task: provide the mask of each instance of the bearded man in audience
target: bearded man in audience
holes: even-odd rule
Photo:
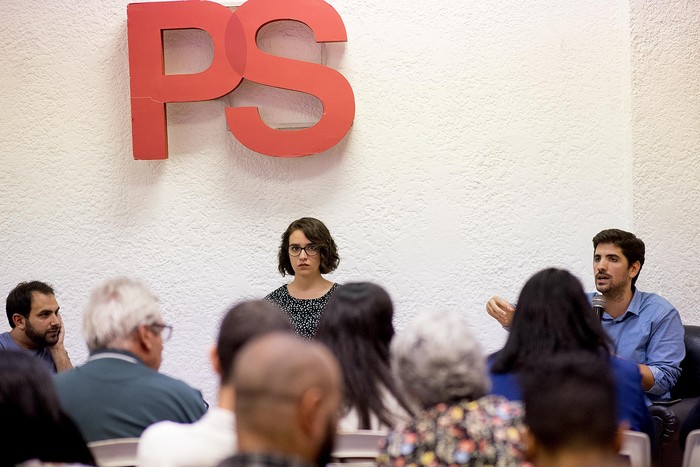
[[[0,350],[16,351],[32,355],[40,360],[50,372],[64,371],[73,367],[64,345],[65,331],[54,291],[48,284],[38,281],[19,283],[8,295],[6,302],[6,312],[11,331],[0,334]]]

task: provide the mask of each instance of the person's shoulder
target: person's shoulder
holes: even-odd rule
[[[196,395],[201,397],[200,391],[194,388],[184,381],[160,372],[154,371],[152,375],[153,380],[152,385],[163,388],[163,389],[171,392],[174,391],[189,395]]]
[[[275,302],[284,297],[289,296],[286,283],[278,288],[268,294],[265,298],[266,299]]]
[[[52,375],[54,383],[59,386],[67,385],[76,380],[79,376],[78,367],[76,367],[60,372],[56,373]]]
[[[521,401],[511,400],[499,394],[488,394],[468,404],[467,407],[470,407],[477,412],[484,412],[490,414],[500,419],[506,419],[521,420],[524,416],[524,406]]]
[[[655,293],[645,292],[641,291],[637,291],[640,295],[640,309],[651,309],[663,311],[675,311],[675,307],[665,298]]]
[[[179,423],[171,421],[162,421],[153,424],[146,428],[140,438],[139,447],[148,448],[154,448],[160,446],[165,446],[169,444],[174,437],[179,438],[190,430],[193,424],[185,423]]]
[[[0,350],[12,350],[12,348],[10,340],[12,339],[10,335],[10,331],[6,332],[0,333]]]
[[[333,282],[331,286],[327,292],[325,294],[318,298],[318,300],[327,300],[331,297],[334,292],[340,285],[339,283]]]

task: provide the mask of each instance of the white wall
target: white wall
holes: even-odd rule
[[[690,1],[667,0],[660,2],[635,0],[631,4],[631,12],[633,107],[633,169],[634,223],[638,232],[648,243],[647,263],[640,279],[648,290],[657,290],[678,306],[686,323],[700,324],[700,305],[696,299],[700,294],[700,166],[700,2]]]
[[[339,270],[329,277],[335,281],[372,280],[386,286],[396,303],[398,328],[423,308],[457,309],[468,316],[488,352],[499,348],[506,334],[484,312],[484,301],[495,292],[514,300],[524,280],[543,266],[569,267],[591,288],[591,238],[598,230],[614,226],[639,232],[649,245],[649,260],[639,285],[668,296],[677,304],[686,322],[699,322],[692,298],[697,295],[698,231],[698,137],[698,14],[687,3],[666,1],[631,5],[603,0],[581,2],[333,1],[348,30],[348,44],[322,47],[312,43],[308,29],[288,25],[270,27],[264,34],[266,48],[325,62],[343,73],[354,88],[357,110],[354,127],[343,142],[328,152],[300,159],[277,159],[255,154],[240,145],[227,130],[223,108],[258,101],[267,120],[314,120],[320,111],[314,99],[248,84],[217,101],[169,106],[169,161],[133,161],[131,154],[128,61],[126,41],[126,0],[91,2],[3,0],[0,53],[0,233],[0,289],[4,294],[19,281],[36,278],[54,283],[68,332],[66,342],[75,364],[87,357],[80,331],[81,314],[91,286],[105,278],[124,273],[147,281],[161,298],[167,321],[175,325],[174,339],[166,346],[163,370],[201,388],[212,401],[217,382],[205,357],[223,312],[238,299],[262,296],[285,281],[276,272],[276,251],[281,233],[291,220],[309,214],[325,221],[336,239],[342,258]],[[168,36],[169,73],[203,68],[211,56],[210,44],[201,34],[183,33]],[[672,25],[657,18],[657,10],[678,21]]]

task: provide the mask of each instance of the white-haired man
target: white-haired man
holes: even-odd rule
[[[162,359],[163,341],[169,338],[172,328],[164,324],[157,299],[144,284],[127,278],[119,278],[106,281],[93,290],[84,315],[83,329],[90,355],[86,364],[56,376],[55,381],[60,401],[64,409],[76,423],[88,442],[116,438],[139,437],[145,428],[153,423],[164,420],[183,422],[194,422],[206,412],[207,406],[200,393],[183,382],[157,372]]]

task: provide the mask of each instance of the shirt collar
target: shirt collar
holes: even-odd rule
[[[632,288],[633,298],[628,306],[627,313],[632,313],[639,316],[641,304],[641,296],[642,294],[638,292],[634,286]]]
[[[624,314],[617,318],[613,318],[605,312],[602,319],[602,320],[607,321],[612,321],[619,322],[624,320],[630,314],[639,315],[641,306],[642,294],[638,292],[636,288],[632,285],[632,290],[633,296],[627,308],[627,310]]]
[[[125,350],[119,349],[104,348],[106,349],[100,349],[93,351],[87,361],[92,361],[104,359],[113,359],[125,361],[134,364],[144,364],[135,354]]]

